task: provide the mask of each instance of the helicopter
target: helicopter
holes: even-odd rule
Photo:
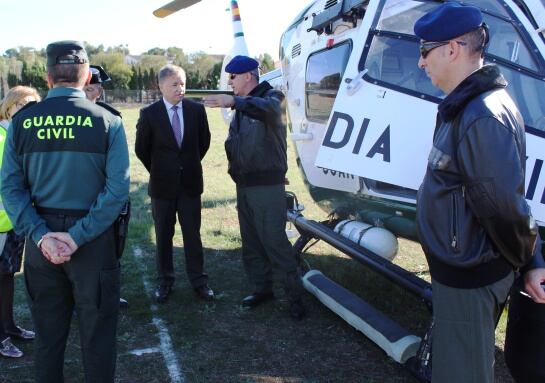
[[[290,137],[294,142],[299,166],[313,200],[335,217],[319,222],[305,219],[295,196],[291,196],[287,216],[301,234],[293,246],[300,255],[311,239],[320,239],[391,280],[417,296],[431,309],[431,284],[392,263],[397,247],[397,236],[418,242],[415,220],[417,191],[424,175],[434,133],[437,106],[445,96],[418,67],[419,40],[413,33],[414,21],[442,2],[418,0],[313,0],[298,14],[280,37],[279,48],[280,68],[262,76],[286,94]],[[509,84],[507,90],[518,106],[525,122],[527,151],[525,197],[539,226],[540,236],[545,237],[545,102],[541,95],[545,93],[545,4],[539,0],[471,0],[463,2],[480,8],[490,33],[490,42],[485,49],[485,63],[497,64]],[[376,343],[392,358],[406,367],[421,381],[429,381],[430,340],[433,325],[422,337],[411,334],[389,318],[317,270],[308,270],[303,276],[304,287],[324,304]],[[200,0],[174,1],[166,6],[173,12],[191,5]],[[235,41],[241,37],[240,19],[233,18]],[[245,54],[238,40],[225,62],[236,54]],[[238,3],[231,1],[232,12],[238,14]]]

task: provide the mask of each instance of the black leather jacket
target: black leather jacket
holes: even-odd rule
[[[439,106],[438,124],[434,136],[433,147],[429,155],[427,171],[417,197],[417,224],[418,234],[428,260],[431,276],[441,283],[458,288],[474,288],[490,284],[506,276],[513,268],[522,266],[531,258],[536,239],[537,229],[524,196],[525,160],[526,162],[524,124],[521,116],[504,87],[508,85],[496,66],[490,65],[477,70],[465,79]]]
[[[230,125],[229,133],[225,143],[225,149],[229,163],[228,171],[232,178],[238,186],[275,185],[284,183],[287,169],[287,153],[285,112],[282,92],[273,89],[268,82],[264,81],[258,85],[245,97],[235,96],[235,104],[233,108],[237,111]]]

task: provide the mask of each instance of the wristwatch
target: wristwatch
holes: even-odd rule
[[[38,242],[37,241],[37,246],[40,251],[41,249],[41,245],[43,242],[45,238],[44,237],[46,236],[42,236]]]

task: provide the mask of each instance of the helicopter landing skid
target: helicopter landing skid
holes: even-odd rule
[[[303,284],[306,290],[315,296],[318,300],[352,326],[361,332],[385,351],[387,355],[408,369],[410,373],[422,382],[431,382],[431,341],[433,324],[430,325],[425,335],[421,338],[412,334],[389,317],[365,301],[315,269],[301,271]],[[304,218],[300,212],[295,210],[287,210],[288,220],[299,230],[300,236],[293,246],[298,260],[302,260],[301,256],[308,248],[308,243],[312,240],[322,240],[339,250],[369,267],[419,297],[431,311],[431,287],[429,283],[413,275],[406,270],[353,242],[334,231],[335,222],[327,221],[321,223]]]

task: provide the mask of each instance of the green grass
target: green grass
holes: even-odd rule
[[[123,272],[122,294],[130,303],[129,310],[121,311],[118,333],[117,382],[170,382],[163,354],[154,352],[138,356],[131,351],[160,346],[157,329],[153,323],[155,317],[161,319],[168,329],[176,356],[186,382],[229,382],[252,383],[302,382],[307,383],[336,382],[416,382],[409,374],[363,335],[348,325],[309,295],[304,298],[309,314],[300,324],[288,319],[284,298],[249,311],[240,307],[240,300],[252,290],[246,280],[240,258],[240,241],[235,204],[235,187],[226,173],[227,163],[223,148],[223,143],[227,130],[217,110],[208,110],[212,136],[211,148],[203,163],[205,176],[205,192],[202,197],[202,238],[205,249],[205,267],[210,276],[210,284],[217,294],[217,299],[210,304],[197,300],[186,279],[182,251],[181,231],[177,226],[175,238],[175,265],[177,276],[174,292],[167,304],[157,306],[156,312],[149,308],[156,305],[144,288],[143,278],[153,287],[155,279],[154,246],[154,233],[147,187],[148,174],[133,153],[138,108],[122,109],[131,155],[131,196],[133,203],[129,242],[122,260]],[[309,263],[378,307],[404,326],[421,335],[429,320],[429,314],[418,300],[320,241],[316,246],[312,247],[305,258]],[[32,361],[32,344],[17,342],[26,354],[24,358],[17,360],[0,359],[0,382],[31,382],[33,374]],[[289,190],[294,191],[306,207],[305,216],[320,221],[326,214],[315,206],[305,188],[295,164],[293,147],[290,148]],[[397,262],[427,280],[427,266],[418,244],[401,240]],[[66,354],[66,383],[83,382],[77,326],[74,322]],[[17,274],[16,315],[19,324],[33,328],[25,300],[22,274]],[[505,324],[502,319],[498,333],[497,348],[497,382],[510,382],[503,361],[502,348]],[[141,249],[142,259],[135,258],[135,249]]]

